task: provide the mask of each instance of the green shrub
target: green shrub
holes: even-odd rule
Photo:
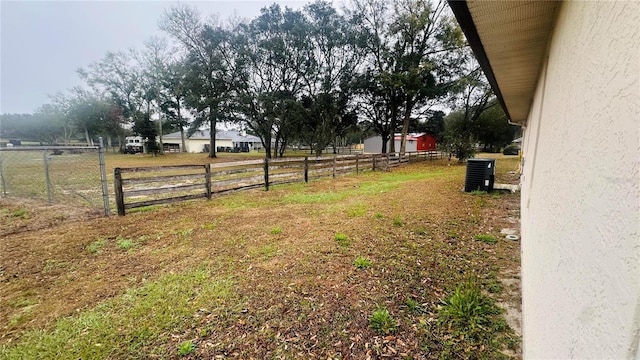
[[[391,315],[387,309],[382,307],[378,307],[377,309],[373,311],[372,316],[368,319],[369,321],[370,327],[380,335],[387,335],[394,332],[397,328],[397,322],[393,319]]]

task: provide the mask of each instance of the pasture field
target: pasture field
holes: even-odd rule
[[[372,172],[310,182],[272,187],[270,191],[252,190],[215,198],[141,209],[124,217],[59,216],[65,209],[7,200],[0,201],[0,283],[0,359],[189,358],[414,358],[519,358],[520,354],[517,324],[507,325],[505,317],[513,318],[520,305],[519,274],[519,242],[506,240],[500,232],[503,228],[519,228],[519,194],[463,193],[465,166],[440,160],[410,164],[387,172]],[[110,172],[115,167],[208,163],[207,154],[173,154],[158,157],[111,155],[106,158]],[[497,156],[497,182],[517,182],[517,158]],[[215,161],[238,160],[237,154],[225,154]]]

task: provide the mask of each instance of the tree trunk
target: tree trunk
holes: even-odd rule
[[[387,144],[389,137],[388,139],[388,135],[381,134],[382,144],[381,153],[386,153],[387,151]]]
[[[401,136],[401,144],[400,149],[401,157],[406,151],[406,139],[408,132],[409,125],[411,112],[412,110],[412,104],[408,101],[407,100],[407,105],[405,109],[405,111]]]
[[[85,137],[87,145],[88,146],[93,146],[93,144],[89,136],[88,129],[85,127],[84,129]]]
[[[185,137],[184,128],[181,124],[180,126],[181,140],[181,151],[182,153],[186,153],[187,152],[186,145]]]
[[[216,143],[215,139],[216,133],[216,115],[212,106],[208,109],[210,110],[209,114],[210,128],[210,146],[208,158],[215,158],[217,157],[216,152]]]
[[[164,154],[163,136],[162,127],[162,118],[160,114],[158,121],[158,125],[159,141],[159,152],[160,154]]]
[[[389,147],[388,152],[391,153],[395,153],[395,132],[397,113],[397,109],[394,107],[391,111],[391,116],[389,128]]]
[[[186,147],[186,143],[184,131],[184,127],[182,124],[181,112],[180,105],[180,101],[178,97],[176,110],[177,110],[178,123],[180,128],[181,138],[181,143],[182,147],[181,148],[181,152],[186,153],[187,151]]]

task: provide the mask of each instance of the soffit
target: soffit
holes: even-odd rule
[[[522,124],[526,122],[533,99],[537,82],[547,45],[555,20],[555,16],[559,3],[555,1],[486,1],[472,0],[467,2],[467,6],[489,64],[489,69],[484,68],[485,74],[488,70],[493,72],[496,84],[491,83],[496,93],[501,94],[503,103],[512,122]]]

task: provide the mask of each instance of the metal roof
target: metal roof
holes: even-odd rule
[[[469,43],[511,122],[525,125],[530,110],[546,51],[548,41],[552,32],[560,2],[556,1],[488,1],[480,0],[458,1],[449,0],[449,4],[466,36]]]

